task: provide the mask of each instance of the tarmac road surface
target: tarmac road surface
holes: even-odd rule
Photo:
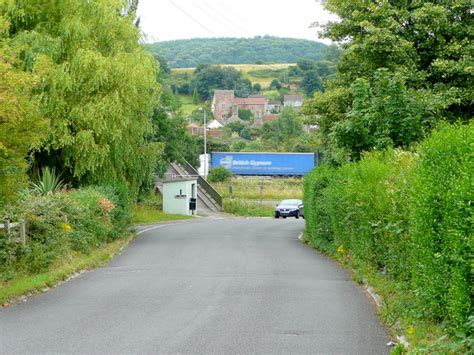
[[[103,354],[136,353],[303,354],[386,354],[388,337],[375,314],[374,308],[365,294],[339,266],[300,242],[298,236],[304,228],[304,220],[263,218],[230,218],[226,219],[207,219],[163,226],[143,233],[106,267],[86,273],[44,294],[33,297],[22,303],[0,310],[0,353],[98,353]]]

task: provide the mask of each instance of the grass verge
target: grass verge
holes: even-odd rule
[[[133,216],[132,221],[133,224],[141,224],[156,223],[168,221],[181,220],[193,218],[191,216],[179,215],[167,214],[163,212],[145,204],[144,205],[140,204],[136,204],[132,209]]]
[[[256,201],[252,201],[230,198],[228,198],[223,200],[223,207],[225,212],[228,213],[239,216],[260,217],[272,217],[274,212],[274,207],[266,205],[265,204],[261,205]]]
[[[305,232],[302,241],[326,255],[339,263],[345,268],[351,271],[353,280],[360,285],[367,285],[372,287],[376,294],[382,298],[381,306],[376,310],[380,317],[389,330],[391,338],[396,341],[398,337],[402,337],[410,344],[408,348],[399,343],[393,348],[391,354],[461,354],[474,345],[474,339],[472,333],[474,325],[474,316],[471,321],[471,329],[467,329],[454,335],[448,335],[442,325],[432,322],[421,315],[413,312],[413,305],[416,301],[416,295],[403,284],[386,275],[367,264],[349,255],[341,248],[334,252],[326,245],[313,245]]]
[[[5,305],[10,301],[29,293],[33,294],[42,292],[44,289],[52,287],[60,282],[65,280],[71,275],[82,270],[95,268],[105,264],[133,239],[134,236],[131,235],[103,245],[92,251],[87,255],[76,252],[70,254],[62,258],[52,265],[48,271],[38,274],[21,276],[13,280],[4,282],[0,282],[0,305]]]

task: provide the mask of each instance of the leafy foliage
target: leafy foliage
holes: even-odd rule
[[[38,177],[38,182],[33,182],[31,187],[31,191],[40,195],[45,195],[50,193],[54,193],[58,191],[62,188],[64,184],[60,177],[56,172],[54,168],[52,170],[48,167],[44,167],[41,172],[41,173]]]
[[[265,63],[292,63],[301,58],[307,58],[318,60],[322,58],[324,54],[325,45],[321,43],[308,40],[298,39],[281,38],[268,36],[258,36],[253,38],[202,38],[183,40],[166,41],[147,45],[148,50],[154,53],[158,53],[166,57],[172,67],[177,68],[196,67],[200,64],[242,64]]]
[[[145,139],[152,129],[150,118],[152,108],[160,91],[156,81],[156,67],[153,59],[139,44],[139,30],[134,26],[135,13],[119,0],[79,1],[67,0],[53,3],[43,0],[24,2],[9,2],[1,4],[0,13],[12,23],[8,32],[9,44],[21,62],[19,66],[26,72],[39,78],[34,91],[38,93],[40,115],[49,119],[50,126],[45,140],[40,147],[36,148],[35,163],[38,167],[54,166],[63,172],[64,179],[75,184],[105,184],[117,181],[126,181],[134,194],[142,184],[150,179],[154,161],[148,158],[158,156],[163,146]]]
[[[9,206],[7,212],[10,218],[17,220],[22,218],[28,221],[28,233],[26,245],[10,239],[4,234],[0,236],[0,276],[4,281],[18,276],[43,272],[60,257],[73,251],[87,253],[93,248],[105,242],[113,240],[122,236],[130,219],[128,201],[128,192],[119,186],[114,188],[110,187],[92,187],[66,192],[54,193],[43,195],[27,194],[17,204]]]
[[[340,17],[341,21],[328,24],[324,30],[324,36],[338,42],[345,42],[337,75],[328,85],[324,94],[317,94],[315,98],[306,102],[305,112],[309,121],[320,126],[323,143],[327,148],[326,156],[338,164],[350,157],[358,160],[361,151],[388,145],[404,146],[420,139],[441,120],[455,121],[459,119],[466,121],[473,117],[472,96],[473,78],[469,64],[472,60],[472,41],[469,36],[473,16],[469,3],[461,0],[408,2],[402,1],[378,2],[346,2],[335,0],[328,0],[325,4],[326,8]],[[345,141],[360,139],[354,136],[349,137],[353,129],[360,135],[376,133],[376,142],[369,142],[362,136],[363,146],[359,147]],[[367,113],[373,118],[373,124],[381,125],[382,129],[376,132],[360,122],[361,116],[368,118]],[[383,97],[382,91],[374,89],[385,81],[382,74],[390,78]],[[360,105],[361,94],[365,94],[369,104]],[[381,109],[385,96],[390,110]],[[402,127],[402,133],[398,127],[398,120]],[[355,82],[351,90],[346,89]],[[379,114],[381,122],[376,121]],[[409,119],[404,121],[405,114]]]
[[[39,146],[45,135],[47,124],[47,120],[41,117],[38,107],[38,101],[32,93],[39,84],[39,74],[26,73],[19,69],[21,62],[17,55],[10,45],[10,41],[7,36],[9,25],[8,21],[0,14],[0,119],[2,126],[2,133],[0,145],[0,164],[1,168],[0,181],[0,207],[15,198],[15,191],[27,185],[28,181],[26,173],[30,163],[28,156],[30,150]]]
[[[383,272],[400,289],[414,301],[405,304],[403,312],[414,318],[434,321],[454,329],[463,327],[472,311],[473,273],[471,259],[474,246],[472,236],[472,168],[474,124],[442,127],[421,144],[416,154],[397,150],[366,153],[359,162],[347,163],[338,168],[325,164],[306,176],[304,189],[306,228],[310,243],[319,248],[333,254],[343,254],[357,265],[363,265],[377,272]]]
[[[213,93],[214,89],[234,89],[236,96],[243,97],[248,97],[252,92],[252,84],[248,79],[244,79],[239,71],[232,67],[225,66],[223,67],[216,65],[201,65],[196,68],[195,72],[195,76],[190,86],[194,90],[196,90],[202,100],[206,100],[210,99]]]
[[[218,166],[220,167],[213,168],[209,174],[207,179],[211,182],[222,182],[226,181],[230,179],[232,175],[230,171],[226,169],[222,166]]]

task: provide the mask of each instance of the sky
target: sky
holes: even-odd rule
[[[282,37],[300,38],[320,41],[329,44],[329,40],[318,38],[317,29],[310,26],[315,22],[324,23],[331,20],[337,20],[336,16],[325,11],[319,1],[313,0],[140,0],[138,11],[140,18],[140,26],[147,42],[151,42],[202,37],[250,37],[268,35]]]

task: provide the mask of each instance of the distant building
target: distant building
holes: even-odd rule
[[[267,105],[267,112],[270,113],[277,113],[281,111],[282,102],[279,100],[270,100]]]
[[[295,111],[299,111],[301,108],[303,104],[304,100],[303,95],[284,95],[284,98],[283,105],[286,106],[292,107]]]
[[[233,90],[215,90],[211,106],[211,109],[215,119],[224,125],[230,122],[238,121],[238,109],[244,109],[249,110],[253,113],[255,117],[262,117],[267,110],[268,98],[264,95],[253,95],[246,98],[236,98]]]
[[[214,94],[211,106],[211,110],[213,114],[215,119],[219,121],[220,123],[225,124],[226,120],[234,114],[235,114],[235,106],[234,102],[235,98],[234,94],[234,90],[214,90]]]
[[[210,129],[217,129],[225,127],[217,120],[215,119],[213,120],[209,123],[207,124],[207,128]]]
[[[234,103],[237,107],[239,109],[244,109],[249,110],[253,113],[255,117],[262,117],[265,112],[266,112],[267,104],[268,101],[266,97],[250,97],[246,98],[236,98],[234,99]]]
[[[199,135],[203,133],[203,129],[198,126],[198,125],[194,123],[191,123],[187,125],[186,128],[189,134],[195,136]]]

